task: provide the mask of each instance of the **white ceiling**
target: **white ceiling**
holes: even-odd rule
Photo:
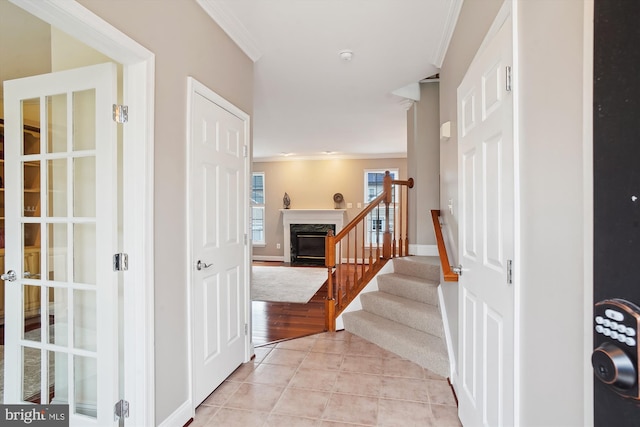
[[[255,160],[282,159],[281,153],[294,153],[290,158],[325,158],[327,152],[335,152],[334,156],[349,158],[394,157],[406,155],[406,99],[391,92],[438,73],[463,0],[198,0],[201,5],[254,61],[253,151]],[[339,52],[346,49],[353,50],[353,58],[349,62],[340,59]]]

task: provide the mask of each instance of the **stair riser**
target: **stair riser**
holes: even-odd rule
[[[444,330],[440,313],[424,304],[424,310],[420,310],[413,307],[409,307],[399,302],[393,301],[380,297],[378,293],[374,292],[361,295],[361,302],[364,310],[382,317],[441,338],[444,338]]]
[[[439,302],[437,289],[437,285],[429,283],[417,283],[410,281],[404,279],[395,274],[378,275],[378,288],[382,291],[412,300],[421,302],[435,306],[438,306]]]
[[[436,282],[440,282],[440,266],[437,264],[428,263],[408,260],[400,258],[396,258],[393,260],[394,264],[394,272],[411,276],[413,276]]]

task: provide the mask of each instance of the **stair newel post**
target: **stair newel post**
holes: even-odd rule
[[[409,178],[407,182],[405,208],[406,227],[405,234],[405,255],[409,255],[409,239],[408,235],[409,223],[409,193],[410,195],[409,189],[412,189],[414,186],[414,178]]]
[[[331,332],[335,332],[336,328],[335,321],[335,309],[334,286],[332,270],[334,266],[336,266],[335,258],[336,258],[335,238],[333,230],[329,230],[325,239],[325,264],[328,270],[327,293],[327,298],[325,302],[325,317],[326,315],[325,325],[326,329]],[[340,274],[336,274],[337,277]]]
[[[392,201],[392,179],[389,171],[386,171],[383,181],[383,190],[385,194],[384,202],[385,204],[385,231],[383,237],[383,258],[387,259],[391,258],[391,244],[390,221],[389,222],[390,215],[390,206],[389,206]]]
[[[394,220],[398,222],[398,228],[394,230],[394,235],[397,234],[399,238],[398,239],[398,256],[402,257],[407,254],[403,251],[404,247],[404,243],[403,236],[406,240],[406,235],[407,234],[403,235],[403,217],[404,213],[403,206],[403,191],[404,191],[402,186],[396,186],[397,198],[397,202],[394,208],[395,209]],[[394,245],[394,251],[395,249],[395,243]]]

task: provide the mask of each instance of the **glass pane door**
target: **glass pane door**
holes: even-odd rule
[[[104,103],[115,84],[114,64],[102,65],[5,82],[6,139],[10,147],[5,158],[7,189],[7,256],[4,268],[17,271],[17,280],[5,284],[7,302],[5,403],[69,404],[71,425],[109,425],[113,423],[112,409],[118,390],[117,337],[117,277],[111,270],[110,257],[114,250],[111,235],[115,235],[114,195],[115,183],[110,177],[115,171],[115,140],[108,109],[112,103]]]

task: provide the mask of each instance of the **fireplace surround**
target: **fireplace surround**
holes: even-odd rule
[[[285,263],[299,265],[302,260],[297,260],[299,253],[299,241],[298,248],[292,248],[292,234],[295,236],[300,226],[303,226],[302,230],[306,236],[307,241],[303,241],[303,251],[311,250],[313,253],[305,255],[310,257],[320,256],[318,246],[319,240],[314,241],[310,239],[319,239],[319,237],[310,237],[322,233],[322,237],[326,236],[328,230],[333,229],[336,234],[340,232],[345,223],[346,209],[281,209],[283,217],[283,225],[284,237],[283,241],[284,251],[284,259]],[[322,260],[317,260],[313,264],[313,258],[302,258],[306,261],[305,265],[324,265],[324,253],[322,253]],[[324,238],[322,239],[322,251],[324,251]],[[292,233],[292,225],[295,229]],[[314,228],[305,226],[314,226]]]

